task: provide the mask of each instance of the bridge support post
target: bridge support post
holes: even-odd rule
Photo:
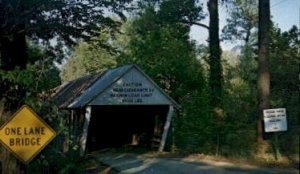
[[[174,112],[174,108],[171,104],[169,107],[169,109],[166,120],[164,127],[162,136],[159,148],[159,152],[163,152],[164,148],[166,143],[167,137],[169,130],[171,122],[172,116]]]
[[[82,157],[85,153],[87,140],[88,132],[89,124],[91,116],[91,106],[87,106],[85,112],[85,121],[83,127],[83,131],[80,141],[80,154]]]

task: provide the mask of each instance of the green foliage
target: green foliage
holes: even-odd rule
[[[33,99],[29,102],[27,104],[31,106],[36,113],[52,128],[54,129],[57,135],[52,142],[43,149],[39,155],[31,162],[28,168],[30,173],[42,173],[47,171],[51,173],[56,173],[60,170],[68,166],[66,158],[67,154],[63,153],[65,146],[66,146],[68,134],[67,119],[68,112],[64,111],[60,109],[53,103],[47,99],[45,101],[42,97],[38,101],[36,97],[32,96]],[[48,98],[48,95],[43,96]],[[63,164],[65,166],[59,166]]]
[[[300,45],[299,36],[299,29],[294,26],[289,31],[285,32],[281,32],[280,29],[273,29],[271,37],[272,41],[270,45],[270,62],[271,84],[271,108],[287,108],[288,131],[281,135],[282,144],[282,148],[286,153],[291,154],[295,153],[299,154],[299,134],[295,133],[295,132],[299,131],[300,120],[299,117],[299,110],[300,106],[299,101],[299,81],[296,79],[299,79],[299,72],[300,56],[299,49]],[[290,145],[288,149],[284,143],[289,141]]]
[[[244,41],[243,45],[238,47],[240,51],[240,54],[223,54],[224,84],[224,102],[225,118],[222,127],[220,143],[221,145],[220,154],[234,156],[252,156],[255,149],[255,143],[246,143],[255,141],[256,133],[255,129],[256,125],[256,109],[257,103],[256,98],[256,76],[257,64],[255,50],[254,46],[257,42],[256,27],[257,27],[258,17],[257,1],[244,1],[236,0],[229,2],[230,16],[227,20],[227,24],[223,29],[222,39],[231,42],[238,40]]]
[[[208,67],[203,66],[209,64],[207,47],[201,49],[200,54],[194,42],[189,37],[191,23],[204,19],[204,15],[201,4],[195,0],[138,1],[142,7],[134,17],[123,26],[124,34],[115,34],[120,21],[103,16],[104,8],[111,6],[111,10],[122,17],[121,11],[130,0],[124,1],[63,1],[29,1],[18,6],[18,2],[14,0],[0,2],[0,18],[10,22],[0,26],[1,40],[5,37],[12,39],[15,32],[24,30],[15,25],[19,21],[27,23],[26,36],[32,41],[27,43],[28,62],[26,69],[18,67],[11,71],[0,70],[0,96],[1,112],[3,107],[12,112],[24,103],[30,105],[49,125],[55,129],[58,135],[35,159],[29,166],[29,173],[41,173],[46,171],[50,173],[83,173],[82,159],[79,155],[78,148],[75,143],[68,139],[67,118],[67,113],[61,110],[48,100],[51,89],[60,84],[59,71],[53,64],[53,60],[59,61],[66,55],[64,49],[68,46],[76,43],[77,39],[82,40],[75,48],[69,60],[62,68],[61,76],[63,81],[69,81],[87,74],[93,74],[121,64],[133,63],[138,65],[173,98],[181,105],[178,115],[174,117],[169,142],[174,141],[173,149],[184,152],[200,152],[210,154],[218,154],[228,156],[252,156],[254,151],[256,134],[255,130],[256,124],[257,91],[256,87],[257,69],[256,27],[257,23],[257,1],[244,1],[238,0],[232,1],[231,16],[228,20],[228,24],[223,30],[225,40],[244,40],[245,44],[240,49],[241,53],[224,52],[222,62],[224,81],[223,107],[225,116],[220,120],[212,117],[209,94],[211,90],[208,85]],[[298,84],[300,59],[299,50],[299,30],[294,26],[289,32],[282,32],[274,27],[271,33],[270,54],[271,90],[271,104],[272,108],[283,107],[287,108],[288,120],[288,131],[279,134],[279,138],[282,154],[291,156],[299,153],[299,88]],[[50,45],[51,38],[55,40],[56,46]],[[23,5],[26,12],[19,9]],[[0,122],[6,119],[1,115]],[[93,8],[96,4],[100,8]],[[289,142],[288,149],[285,142]],[[65,153],[66,148],[70,150]]]
[[[68,112],[65,112],[56,107],[55,104],[48,100],[49,94],[44,93],[39,95],[39,97],[36,96],[35,91],[31,92],[33,93],[28,92],[23,102],[30,106],[42,119],[54,129],[57,135],[53,141],[48,145],[46,147],[30,164],[28,167],[28,172],[31,173],[56,173],[59,171],[67,170],[77,163],[76,168],[71,169],[79,169],[83,170],[83,167],[80,166],[79,161],[75,164],[75,160],[80,160],[79,156],[71,158],[70,154],[64,154],[63,152],[67,145],[68,130],[67,129],[67,116]],[[70,161],[72,158],[74,161]]]
[[[39,48],[33,45],[30,48],[30,53],[29,57],[33,62],[27,65],[27,69],[23,69],[17,68],[11,71],[0,70],[0,81],[1,79],[0,87],[1,91],[0,98],[5,100],[6,102],[7,109],[11,108],[15,108],[19,106],[27,100],[31,100],[30,97],[34,98],[40,93],[47,91],[55,87],[60,84],[59,71],[52,63],[47,61],[48,55]],[[37,59],[39,61],[33,61]]]
[[[84,173],[84,168],[82,165],[82,159],[79,154],[79,149],[75,142],[71,142],[69,139],[68,120],[69,111],[64,111],[59,108],[49,99],[52,94],[51,91],[44,91],[37,96],[34,90],[30,93],[27,89],[27,94],[24,100],[26,104],[33,108],[33,109],[49,126],[55,130],[56,136],[52,142],[43,149],[39,155],[32,161],[28,167],[28,173],[62,173],[60,174],[68,173]],[[49,80],[49,76],[47,79]]]
[[[256,81],[257,57],[255,48],[248,43],[241,50],[241,54],[234,58],[234,54],[224,54],[223,63],[225,82],[224,107],[226,115],[222,129],[221,147],[220,152],[223,155],[252,156],[255,149],[255,144],[245,142],[254,142],[256,134],[255,128],[256,126],[256,110],[257,102]],[[293,27],[289,32],[281,32],[279,29],[273,28],[271,33],[270,54],[271,92],[271,108],[287,108],[288,131],[280,133],[279,137],[281,153],[288,156],[293,162],[297,162],[295,155],[299,153],[299,134],[295,133],[298,129],[299,121],[299,94],[296,80],[299,72],[299,41],[297,37],[299,34],[297,28]],[[272,140],[272,135],[269,135],[267,139]],[[290,142],[288,149],[285,142]]]
[[[152,7],[147,8],[142,16],[136,20],[132,22],[132,27],[127,31],[130,38],[127,48],[124,49],[129,51],[122,54],[118,60],[118,64],[131,63],[138,64],[144,70],[162,87],[170,94],[172,90],[172,95],[176,94],[178,90],[180,90],[181,86],[190,83],[189,85],[195,85],[195,89],[197,85],[191,83],[202,83],[203,77],[198,76],[201,71],[199,64],[195,58],[195,46],[188,39],[189,27],[181,23],[177,17],[172,16],[176,19],[172,20],[170,18],[166,21],[166,17],[162,17],[164,13],[168,13],[168,10],[173,10],[175,9],[170,7],[173,4],[166,0],[166,4],[162,4],[159,11],[156,12],[154,8]],[[173,5],[177,7],[175,2]],[[178,81],[184,82],[180,84]]]
[[[245,41],[246,45],[248,43],[251,36],[257,28],[258,24],[258,1],[256,0],[236,0],[228,2],[230,11],[229,13],[231,17],[227,19],[227,23],[225,27],[222,30],[223,34],[222,35],[222,39],[228,41],[235,42],[233,41],[240,40]]]
[[[66,46],[73,45],[80,39],[86,40],[93,36],[98,35],[98,31],[106,27],[116,29],[120,25],[119,21],[112,20],[110,16],[103,14],[107,12],[116,15],[123,19],[125,19],[123,12],[128,6],[131,0],[99,1],[90,0],[82,1],[54,0],[30,0],[26,1],[12,0],[5,0],[0,2],[0,13],[1,11],[0,19],[3,25],[0,26],[0,34],[1,32],[0,41],[1,45],[0,52],[2,53],[3,49],[8,48],[5,44],[7,44],[5,39],[8,38],[14,42],[15,34],[22,33],[32,40],[43,45],[49,51],[50,51],[57,56],[51,57],[57,61],[61,61],[64,56]],[[17,40],[15,44],[21,44]],[[4,60],[4,55],[1,56]]]
[[[241,53],[239,54],[235,52],[228,53],[224,52],[223,56],[224,82],[224,109],[226,114],[221,133],[222,134],[220,154],[228,156],[252,156],[255,149],[255,143],[247,143],[250,142],[256,142],[256,132],[255,130],[256,126],[256,108],[257,104],[256,95],[256,74],[257,66],[256,55],[254,49],[251,45],[251,41],[248,41],[241,49]]]
[[[81,42],[75,47],[73,52],[70,57],[67,61],[62,67],[60,76],[61,76],[63,82],[73,80],[88,74],[93,74],[105,71],[106,69],[116,67],[116,56],[120,50],[119,45],[115,45],[116,41],[120,36],[110,29],[106,28],[107,29],[101,31],[101,33],[97,37],[93,37],[87,42]]]
[[[115,67],[116,63],[114,56],[113,56],[104,49],[96,45],[95,45],[88,43],[84,42],[76,46],[75,50],[71,57],[69,59],[67,63],[62,67],[61,74],[62,81],[68,81],[73,80],[88,74],[93,74],[98,72],[102,72],[107,69],[110,68]]]
[[[181,106],[182,106],[181,114],[176,118],[175,123],[177,128],[176,131],[176,143],[178,150],[189,152],[193,152],[210,153],[214,152],[214,135],[215,137],[214,123],[210,113],[211,110],[209,106],[208,93],[204,92],[208,90],[199,91],[199,92],[195,91],[186,95],[184,101]]]
[[[241,49],[241,53],[237,53],[233,51],[223,53],[222,61],[224,72],[224,101],[225,118],[221,127],[220,152],[221,155],[232,156],[252,156],[255,149],[255,143],[248,143],[251,142],[255,142],[256,133],[255,129],[256,125],[256,108],[257,104],[256,97],[256,71],[257,67],[256,56],[253,48],[248,41]]]
[[[49,166],[53,165],[58,161],[51,161],[50,158],[58,158],[53,151],[60,151],[57,149],[62,149],[65,137],[67,136],[67,126],[66,113],[58,109],[54,104],[49,101],[49,97],[53,88],[60,84],[59,71],[52,63],[47,62],[47,55],[36,47],[31,47],[29,56],[34,63],[35,64],[29,64],[26,69],[16,69],[12,71],[0,71],[0,75],[1,81],[0,86],[2,91],[6,92],[1,94],[1,113],[13,113],[18,108],[22,105],[26,104],[33,108],[43,120],[44,120],[57,132],[57,136],[35,159],[33,163],[34,168],[29,168],[30,171],[39,171],[31,173],[41,173]],[[10,156],[3,156],[3,161],[9,161]],[[1,120],[8,120],[5,116],[1,114]],[[5,165],[12,165],[10,164],[2,163]],[[13,114],[6,114],[11,115]]]
[[[144,9],[142,14],[132,21],[130,26],[125,32],[128,37],[128,44],[118,60],[118,64],[133,63],[138,65],[173,98],[181,105],[179,116],[174,118],[172,125],[174,130],[175,147],[171,148],[183,151],[208,152],[213,141],[211,137],[213,126],[209,111],[206,81],[202,66],[196,56],[196,47],[189,37],[189,32],[190,26],[183,20],[187,19],[191,22],[202,16],[201,7],[197,7],[194,1],[176,1],[168,0],[161,3],[158,8],[152,6],[148,6]],[[184,4],[187,6],[182,6]]]
[[[160,5],[160,9],[158,13],[158,16],[161,21],[165,23],[173,24],[177,23],[183,23],[189,25],[190,25],[195,22],[204,19],[205,15],[202,7],[202,3],[201,5],[198,0],[184,0],[180,1],[176,0],[164,0],[166,1],[162,1]]]

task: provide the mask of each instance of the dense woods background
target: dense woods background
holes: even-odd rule
[[[199,153],[274,162],[273,151],[273,133],[266,134],[261,131],[261,116],[259,110],[264,107],[271,108],[287,108],[288,131],[278,133],[281,157],[277,163],[284,162],[297,166],[299,162],[299,79],[300,51],[299,30],[295,25],[288,31],[281,31],[267,14],[261,14],[269,11],[258,8],[271,8],[252,0],[231,0],[225,1],[209,0],[204,2],[196,0],[177,0],[117,1],[37,0],[0,0],[0,125],[25,102],[33,107],[59,133],[59,137],[40,154],[32,164],[31,170],[40,171],[45,170],[45,166],[56,165],[56,171],[66,172],[74,168],[81,170],[74,145],[66,154],[60,151],[61,139],[67,132],[65,113],[57,108],[45,97],[52,89],[60,84],[88,74],[93,74],[119,65],[133,63],[139,66],[162,88],[182,106],[172,123],[174,130],[169,137],[169,151],[183,153]],[[189,37],[191,25],[206,28],[209,35],[206,45],[199,45]],[[0,154],[2,167],[7,166],[12,173],[17,172],[19,165],[1,145]],[[219,35],[219,8],[227,8],[229,15],[226,25]],[[260,83],[269,85],[266,103],[261,105]],[[226,42],[241,43],[231,50],[221,51],[220,40]],[[261,64],[261,43],[268,50],[265,58],[265,63]],[[260,79],[259,72],[266,72],[270,73],[269,80]],[[265,42],[261,42],[262,26],[269,37]],[[208,26],[200,22],[209,17],[210,22]],[[267,22],[257,23],[264,17]],[[57,160],[61,160],[62,166],[58,165]],[[263,141],[264,152],[260,141]]]

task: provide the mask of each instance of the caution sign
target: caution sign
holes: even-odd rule
[[[265,132],[272,132],[287,131],[287,122],[286,109],[284,108],[278,108],[274,109],[269,109],[263,110],[264,118]]]
[[[0,128],[0,142],[9,150],[20,160],[25,163],[29,163],[56,135],[55,131],[32,110],[28,106],[24,105]]]

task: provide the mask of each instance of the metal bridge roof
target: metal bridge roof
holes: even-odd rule
[[[64,84],[56,88],[56,93],[53,98],[55,102],[59,107],[64,108],[81,108],[90,105],[172,105],[178,108],[178,104],[170,97],[137,66],[135,65],[125,65],[123,66],[108,70],[98,74],[86,76],[72,81],[66,84]],[[127,92],[119,93],[114,89],[123,89],[129,91],[148,91],[147,95],[135,93],[131,94]],[[132,84],[132,82],[136,82],[140,85],[135,88],[130,89],[121,86],[128,84]],[[141,99],[139,104],[132,100],[134,95],[138,95]]]

